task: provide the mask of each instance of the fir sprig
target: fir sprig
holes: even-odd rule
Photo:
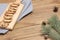
[[[49,27],[49,32],[48,36],[54,40],[60,40],[60,34],[57,32],[52,28],[51,27],[50,25]]]
[[[43,34],[47,34],[48,36],[54,40],[60,40],[60,21],[57,16],[58,15],[53,15],[49,20],[48,18],[48,23],[50,23],[46,25],[42,25],[42,32]]]
[[[51,27],[55,29],[56,31],[60,33],[60,21],[57,16],[58,15],[53,15],[49,20],[48,18],[48,22],[49,22]]]

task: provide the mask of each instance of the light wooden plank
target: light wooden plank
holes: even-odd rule
[[[41,23],[43,20],[47,20],[47,18],[51,17],[53,14],[57,14],[59,17],[60,18],[60,4],[57,2],[57,4],[55,5],[55,3],[53,3],[51,4],[50,2],[54,1],[54,0],[50,0],[50,2],[48,0],[49,4],[46,3],[47,0],[45,1],[44,0],[32,0],[33,3],[33,6],[34,6],[34,10],[33,10],[33,13],[30,14],[28,16],[24,18],[19,22],[17,22],[13,31],[11,31],[5,35],[2,35],[0,37],[1,40],[44,40],[44,38],[43,37],[42,38],[40,34],[41,34],[41,31],[40,30],[41,30]],[[53,12],[54,7],[57,6],[59,9],[57,13],[55,13]],[[49,38],[48,40],[50,40]],[[45,2],[43,3],[43,2]],[[41,2],[42,1],[42,2]],[[41,3],[40,2],[41,2]],[[45,4],[44,4],[45,3]],[[42,5],[42,6],[41,5]],[[43,7],[42,7],[43,6]],[[44,6],[45,6],[45,7]],[[43,7],[44,7],[44,8]]]

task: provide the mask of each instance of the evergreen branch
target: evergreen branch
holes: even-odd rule
[[[45,25],[47,26],[42,26],[43,28],[43,33],[47,34],[48,36],[54,40],[60,40],[60,34],[57,32],[52,28],[51,27],[50,25]]]
[[[49,27],[49,35],[48,36],[54,40],[60,40],[60,34],[53,29],[54,28]]]
[[[47,30],[49,30],[46,25],[42,25],[42,32],[44,35],[48,35],[49,31]]]
[[[60,21],[58,19],[57,15],[55,15],[51,17],[48,21],[49,22],[51,27],[54,29],[60,34]]]
[[[56,27],[57,25],[58,19],[57,15],[53,15],[52,17],[48,19],[48,21],[52,27],[53,26]]]
[[[46,35],[47,35],[54,40],[60,40],[60,21],[57,16],[58,15],[53,15],[49,20],[48,18],[48,23],[50,23],[46,25],[42,25],[42,33]]]

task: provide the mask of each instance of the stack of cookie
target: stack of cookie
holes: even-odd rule
[[[13,2],[13,3],[10,3],[9,7],[8,7],[8,10],[6,10],[6,12],[4,13],[4,15],[3,15],[3,20],[0,22],[0,28],[5,28],[8,27],[10,23],[12,22],[12,20],[14,20],[13,17],[16,14],[17,15],[17,13],[16,13],[18,11],[18,7],[20,6],[21,3]],[[18,17],[18,16],[15,16]],[[19,12],[20,13],[20,12]],[[17,19],[17,18],[16,19]]]

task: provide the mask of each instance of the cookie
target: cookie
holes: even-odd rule
[[[8,11],[10,10],[12,12],[16,12],[16,10],[10,9]]]
[[[16,7],[17,9],[18,5],[10,5],[10,7]]]
[[[8,23],[4,23],[3,26],[3,28],[5,28],[10,24]]]
[[[12,5],[16,5],[19,6],[19,3],[14,2],[13,4],[12,2]]]
[[[12,18],[12,16],[7,16],[9,17],[5,16],[4,15],[4,19],[9,20],[13,19]]]
[[[15,10],[10,9],[9,8],[8,13],[13,14],[17,11]]]
[[[4,23],[9,23],[13,20],[8,20],[4,19]]]
[[[0,28],[2,28],[3,23],[1,21],[0,24]]]
[[[8,9],[17,10],[17,8],[15,7],[11,7]]]

